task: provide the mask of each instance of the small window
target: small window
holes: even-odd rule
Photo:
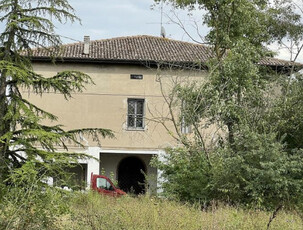
[[[182,117],[181,124],[181,133],[183,134],[187,134],[192,132],[192,129],[191,125],[186,124],[184,117]]]
[[[143,79],[143,75],[137,74],[131,74],[130,77],[130,79],[142,80]]]
[[[144,120],[143,122],[144,114],[144,99],[128,99],[128,111],[127,124],[128,128],[133,129],[143,129],[144,127]]]
[[[185,118],[186,113],[185,112],[187,108],[186,103],[185,101],[182,101],[181,108],[181,133],[183,134],[187,134],[192,132],[192,128],[190,124],[189,125]]]
[[[112,186],[109,182],[109,181],[104,178],[97,178],[97,188],[99,188],[107,190],[113,190]]]

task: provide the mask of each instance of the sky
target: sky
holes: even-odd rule
[[[57,24],[58,32],[60,35],[82,41],[84,35],[89,35],[92,40],[125,36],[138,35],[147,35],[160,36],[161,26],[161,14],[160,5],[153,7],[155,1],[151,0],[87,0],[83,1],[79,0],[69,0],[70,4],[74,7],[76,14],[82,21],[80,26],[78,23],[61,25]],[[170,6],[163,4],[163,26],[165,29],[167,37],[179,40],[190,41],[189,37],[184,32],[180,27],[173,23],[171,23],[168,17],[172,17]],[[194,37],[198,38],[192,25],[190,25],[189,18],[186,11],[180,10],[176,12],[180,18],[187,26],[187,28]],[[208,28],[204,27],[202,33],[206,33]],[[65,38],[64,42],[72,42]],[[194,14],[198,17],[199,11]]]

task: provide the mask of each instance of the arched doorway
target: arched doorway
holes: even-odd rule
[[[145,192],[144,186],[144,182],[145,178],[143,173],[142,172],[146,173],[146,169],[144,163],[137,157],[128,157],[121,160],[118,167],[118,182],[120,189],[121,189],[126,192],[131,192],[135,194],[141,194]]]

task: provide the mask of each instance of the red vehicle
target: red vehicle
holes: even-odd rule
[[[115,197],[117,196],[121,196],[126,194],[125,192],[115,187],[114,185],[108,177],[102,175],[98,175],[91,173],[91,189],[96,191],[101,194],[103,194]]]

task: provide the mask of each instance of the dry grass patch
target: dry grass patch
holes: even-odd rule
[[[171,229],[175,230],[180,229],[194,230],[199,229],[210,229],[214,230],[231,229],[247,230],[254,229],[265,229],[270,215],[269,212],[238,209],[225,206],[214,207],[207,211],[202,211],[197,207],[181,204],[180,203],[143,196],[138,198],[128,197],[115,198],[98,195],[99,194],[90,193],[78,195],[72,202],[72,214],[61,218],[58,222],[60,228],[65,229],[93,230],[96,229],[111,229],[115,230],[122,229],[132,229],[136,230],[149,229],[166,230]],[[279,229],[283,230],[288,229],[303,230],[303,223],[299,216],[293,213],[287,213],[282,211],[272,223],[271,229]]]

